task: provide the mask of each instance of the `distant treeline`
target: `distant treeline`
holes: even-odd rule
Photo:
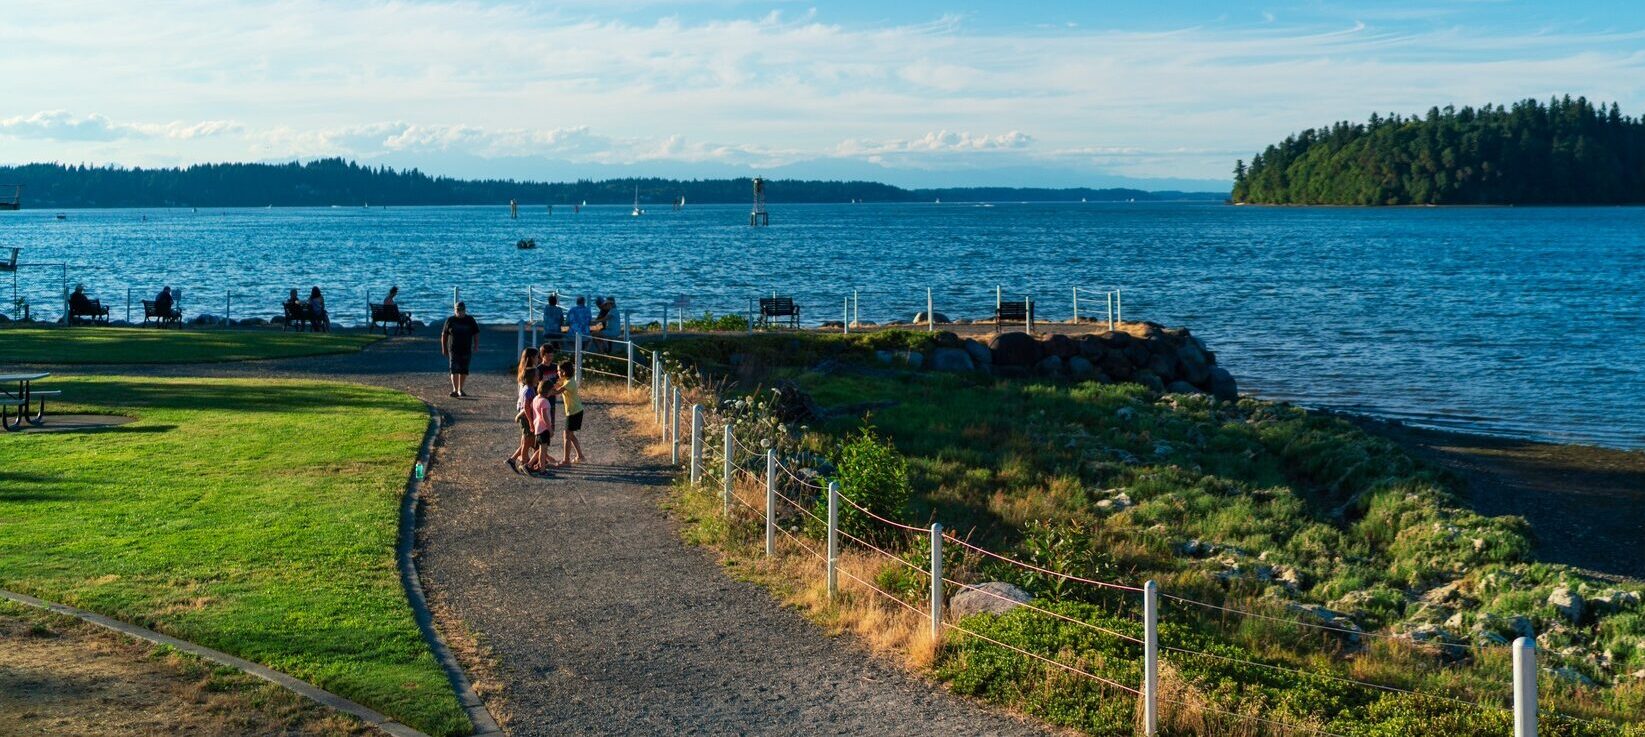
[[[1236,202],[1278,204],[1395,205],[1456,204],[1616,204],[1645,202],[1645,120],[1623,116],[1615,102],[1607,107],[1566,96],[1544,104],[1529,99],[1508,107],[1487,105],[1481,108],[1431,108],[1423,118],[1372,115],[1367,125],[1340,122],[1328,128],[1306,130],[1268,148],[1249,163],[1236,162],[1233,198]]]
[[[156,169],[50,164],[0,166],[0,184],[23,184],[23,208],[132,207],[227,207],[369,205],[413,206],[502,204],[514,199],[524,205],[588,203],[593,204],[629,204],[638,186],[641,200],[653,206],[686,198],[688,203],[746,203],[752,200],[752,179],[679,180],[636,178],[555,183],[502,180],[466,180],[428,175],[420,171],[367,166],[337,158],[284,164],[232,163]],[[809,203],[953,201],[1104,201],[1225,198],[1225,194],[1153,193],[1128,189],[1048,189],[970,188],[911,190],[876,182],[779,180],[767,182],[767,200],[772,203]],[[0,196],[9,196],[9,188],[0,188]]]

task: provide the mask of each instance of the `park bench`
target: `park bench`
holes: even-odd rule
[[[1030,324],[1033,318],[1034,305],[1032,301],[1006,301],[998,303],[995,314],[996,328],[1008,325],[1025,325]]]
[[[306,328],[312,329],[312,315],[306,303],[288,301],[283,303],[284,317],[282,331],[293,329],[300,331]]]
[[[182,316],[181,309],[174,303],[169,311],[162,313],[153,300],[141,300],[144,314],[144,325],[149,324],[152,319],[158,326],[163,327],[169,324],[181,328],[182,324]]]
[[[87,304],[78,308],[71,304],[69,314],[69,323],[74,325],[78,322],[84,324],[107,324],[109,320],[110,309],[101,304],[100,300],[89,300]]]
[[[24,421],[32,425],[39,425],[43,422],[46,410],[45,401],[47,397],[61,397],[61,390],[30,390],[27,404],[22,398],[0,391],[0,429],[11,431],[22,429]],[[33,416],[29,415],[29,403],[34,404],[37,408]]]
[[[768,327],[774,320],[781,318],[787,318],[790,327],[799,328],[798,321],[800,310],[791,297],[775,297],[759,298],[760,325]]]
[[[400,310],[397,305],[389,305],[368,302],[369,314],[369,330],[382,329],[385,335],[389,334],[391,325],[396,335],[411,333],[411,314]]]

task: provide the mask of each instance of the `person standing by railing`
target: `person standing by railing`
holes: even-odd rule
[[[591,331],[592,315],[586,303],[586,297],[579,296],[576,301],[576,305],[568,312],[567,316],[571,333],[582,336],[585,341],[591,337]]]
[[[558,294],[551,294],[544,309],[543,316],[543,325],[546,344],[559,348],[566,323],[566,312],[558,303]]]

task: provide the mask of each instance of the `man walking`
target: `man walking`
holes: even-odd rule
[[[441,334],[441,354],[448,357],[451,387],[450,397],[467,397],[464,390],[473,355],[477,351],[480,328],[476,320],[467,314],[465,302],[457,302],[454,308],[454,315],[445,321]]]

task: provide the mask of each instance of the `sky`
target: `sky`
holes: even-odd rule
[[[447,0],[52,0],[6,0],[0,20],[0,164],[38,161],[155,166],[214,161],[281,161],[336,156],[457,176],[554,180],[637,175],[704,177],[747,175],[874,179],[904,185],[1227,187],[1233,163],[1302,128],[1385,113],[1569,94],[1619,103],[1630,116],[1645,112],[1645,2],[1515,2],[1488,0],[1341,2],[1020,2],[645,0],[586,2]]]

